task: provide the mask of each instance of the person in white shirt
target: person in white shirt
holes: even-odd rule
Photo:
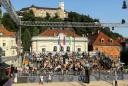
[[[50,74],[48,75],[48,79],[51,83],[52,78]]]
[[[40,76],[40,82],[42,85],[44,81],[44,77],[43,74],[41,75]]]

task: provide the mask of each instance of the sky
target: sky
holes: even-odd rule
[[[89,15],[90,17],[95,18],[100,20],[100,22],[105,23],[120,23],[122,19],[125,19],[127,23],[128,21],[128,9],[122,9],[123,0],[63,0],[64,2],[65,6],[65,10],[68,11],[72,11],[77,12],[81,14]],[[59,2],[59,1],[63,1],[61,0],[11,0],[11,1],[13,5],[16,10],[20,10],[21,8],[28,7],[32,5],[43,7],[57,7]],[[128,26],[127,28],[123,28],[119,27],[120,28],[116,28],[112,31],[115,32],[120,33],[122,35],[126,37],[128,37]]]

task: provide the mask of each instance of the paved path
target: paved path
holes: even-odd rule
[[[12,79],[10,79],[2,86],[11,86],[13,82]]]
[[[79,82],[57,82],[45,83],[42,85],[38,83],[29,83],[25,84],[27,83],[21,84],[13,84],[13,86],[115,86],[107,82],[103,81],[91,81],[91,83],[89,84],[87,84]],[[124,80],[122,81],[118,81],[118,86],[128,86],[128,80]]]

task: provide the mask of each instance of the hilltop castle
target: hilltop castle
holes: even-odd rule
[[[54,17],[57,16],[62,19],[67,18],[68,17],[68,13],[64,10],[64,2],[62,1],[60,1],[58,7],[56,8],[42,7],[40,7],[33,5],[29,7],[23,8],[19,11],[21,12],[25,12],[31,10],[32,10],[36,18],[37,17],[42,17],[43,18],[47,16],[48,13],[50,16],[50,17]]]

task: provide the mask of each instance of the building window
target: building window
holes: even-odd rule
[[[13,56],[15,53],[14,49],[12,52]]]
[[[111,39],[109,39],[109,42],[112,43],[114,41]]]
[[[53,51],[57,51],[57,46],[54,46],[53,49]]]
[[[0,36],[4,35],[2,34],[4,33],[0,33]]]
[[[2,56],[5,56],[5,51],[2,51]]]
[[[60,48],[60,51],[64,51],[64,47],[62,45]]]
[[[6,43],[3,43],[3,46],[6,46]]]
[[[77,49],[79,53],[81,50],[81,48],[80,48]]]
[[[71,47],[67,46],[67,51],[70,52],[70,48]]]
[[[46,50],[46,48],[42,48],[42,52],[45,52]]]
[[[98,51],[98,48],[96,48],[94,49]]]
[[[101,41],[99,42],[104,43],[104,39],[103,38],[99,40]]]

